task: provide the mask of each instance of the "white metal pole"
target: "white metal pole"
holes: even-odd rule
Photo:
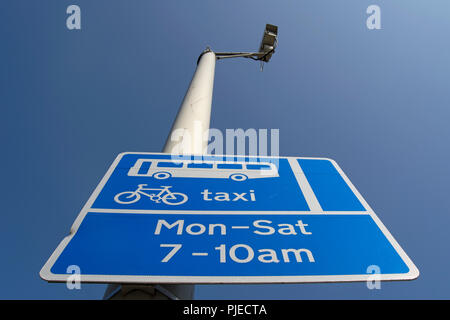
[[[171,129],[163,149],[163,153],[182,154],[190,154],[197,155],[206,154],[208,142],[208,132],[210,123],[216,56],[209,48],[203,52],[199,58],[196,70],[190,84]],[[109,285],[105,293],[104,299],[143,299],[147,300],[162,299],[172,299],[176,298],[185,300],[189,300],[193,299],[194,291],[194,285],[172,285],[161,284],[157,285],[142,285],[138,286],[130,285]]]
[[[207,131],[209,130],[212,100],[215,68],[216,56],[211,50],[206,49],[199,58],[197,68],[184,98],[162,152],[177,154],[193,154],[197,155],[206,154],[208,141]]]

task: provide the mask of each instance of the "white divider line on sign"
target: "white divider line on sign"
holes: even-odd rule
[[[311,211],[315,213],[323,213],[322,207],[320,205],[303,171],[298,163],[297,159],[288,158],[289,163],[293,172],[296,173],[295,176],[300,188],[302,191],[306,201]]]

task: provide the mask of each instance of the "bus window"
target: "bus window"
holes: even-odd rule
[[[139,169],[138,174],[147,174],[151,164],[151,161],[143,161]]]
[[[240,164],[231,164],[223,163],[219,163],[218,165],[217,163],[217,168],[220,169],[242,169],[242,165]]]
[[[264,164],[247,164],[246,167],[247,169],[254,170],[269,170],[272,168],[268,165]]]
[[[158,162],[157,167],[170,168],[179,168],[183,167],[183,162],[178,163],[174,162]]]
[[[204,168],[209,169],[213,168],[213,164],[207,163],[190,163],[186,166],[189,168]]]

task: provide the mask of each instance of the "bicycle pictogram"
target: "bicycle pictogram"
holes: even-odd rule
[[[168,205],[180,205],[184,203],[188,200],[188,196],[182,193],[177,192],[173,192],[169,189],[173,186],[160,186],[160,188],[148,188],[148,184],[139,184],[135,191],[126,191],[119,193],[114,197],[114,201],[120,204],[131,204],[136,202],[140,200],[142,195],[148,197],[152,201],[159,203],[163,202]]]

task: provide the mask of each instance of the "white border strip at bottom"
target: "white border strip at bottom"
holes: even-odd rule
[[[81,282],[88,283],[141,283],[145,284],[158,283],[162,284],[166,283],[183,284],[242,284],[287,283],[311,283],[334,282],[364,282],[369,280],[373,281],[375,276],[380,277],[376,280],[384,281],[407,280],[413,280],[417,278],[419,273],[411,269],[408,273],[400,274],[377,274],[349,275],[325,275],[303,276],[210,276],[133,276],[113,275],[109,276],[89,275],[80,275]],[[53,274],[52,279],[48,282],[66,282],[72,274],[64,275],[59,275]]]

